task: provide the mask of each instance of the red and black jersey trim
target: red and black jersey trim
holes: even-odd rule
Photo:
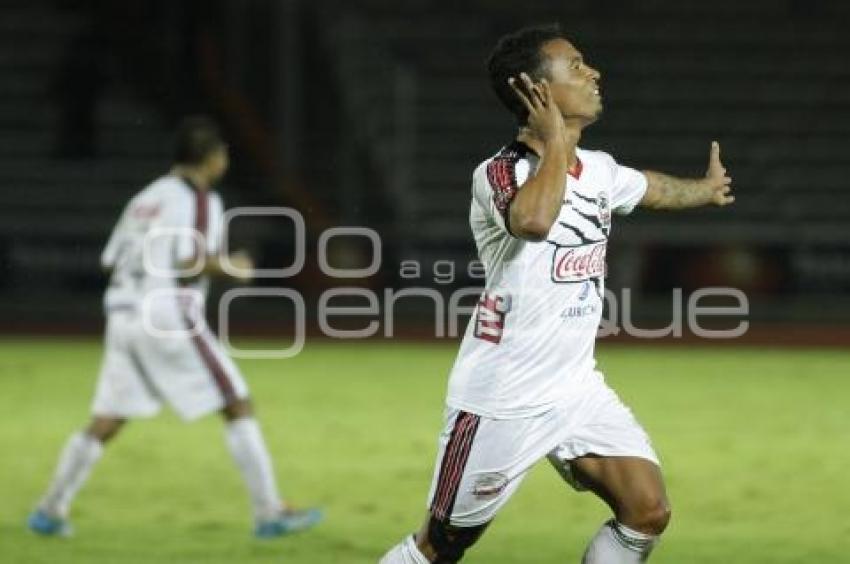
[[[194,239],[194,254],[191,263],[196,265],[200,258],[207,255],[207,241],[209,222],[209,195],[207,190],[201,190],[190,178],[181,175],[180,178],[191,191],[195,199],[194,228],[200,237]],[[187,286],[197,280],[198,276],[178,279],[178,283],[182,286]]]
[[[505,220],[505,224],[509,231],[508,218],[509,207],[519,188],[516,176],[516,165],[521,159],[526,158],[528,154],[533,152],[527,145],[519,141],[516,141],[505,147],[487,164],[486,171],[488,181],[493,192],[493,201],[496,208]]]
[[[582,173],[584,167],[582,161],[577,157],[576,163],[568,170],[568,174],[578,180]]]
[[[453,429],[449,440],[444,452],[438,479],[430,509],[433,518],[441,522],[448,522],[450,518],[457,496],[460,485],[478,427],[480,420],[479,416],[466,412],[459,412],[455,420]]]
[[[198,328],[196,324],[201,322],[193,323],[191,316],[183,310],[183,320],[192,342],[202,362],[220,393],[222,397],[224,405],[228,406],[233,404],[238,398],[236,391],[226,369],[207,340],[214,338],[206,328]]]
[[[216,358],[215,354],[202,335],[196,334],[192,336],[192,340],[203,362],[207,368],[215,384],[222,396],[223,401],[226,406],[232,405],[238,398],[233,385],[225,369],[220,361]]]

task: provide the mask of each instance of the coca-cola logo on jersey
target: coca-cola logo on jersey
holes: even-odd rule
[[[580,282],[590,279],[604,276],[606,269],[606,240],[582,245],[570,246],[557,246],[554,251],[552,267],[552,281],[558,283],[567,283]]]

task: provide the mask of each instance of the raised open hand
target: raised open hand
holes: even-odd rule
[[[726,175],[727,172],[720,159],[720,147],[718,141],[713,141],[711,145],[708,168],[705,177],[709,187],[712,191],[711,196],[711,202],[716,205],[723,206],[733,203],[735,199],[731,192],[731,186],[732,178]]]

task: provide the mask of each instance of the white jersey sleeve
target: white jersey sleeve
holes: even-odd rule
[[[531,169],[530,164],[521,148],[511,146],[502,151],[495,157],[486,163],[485,175],[475,175],[481,180],[475,183],[474,197],[488,219],[492,220],[503,232],[510,233],[508,212],[510,205],[518,192],[529,177]]]
[[[617,214],[624,215],[630,214],[644,196],[647,188],[647,177],[641,172],[629,167],[618,164],[612,156],[605,154],[613,177],[611,209]]]

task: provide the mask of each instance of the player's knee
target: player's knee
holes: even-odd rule
[[[644,518],[646,526],[649,532],[656,535],[662,534],[666,529],[670,521],[672,513],[669,503],[663,501],[652,508],[646,511]]]
[[[638,531],[648,534],[657,535],[661,535],[667,527],[670,521],[672,514],[670,505],[668,501],[662,497],[647,499],[631,512],[630,523],[623,523]]]
[[[225,406],[222,410],[222,414],[226,420],[231,421],[241,418],[249,417],[253,417],[253,408],[251,400],[247,398],[243,398],[241,399],[237,399]]]
[[[429,521],[426,534],[417,536],[417,544],[421,552],[425,555],[435,564],[452,564],[460,561],[468,548],[472,546],[480,537],[486,527],[486,524],[472,527],[455,527],[431,517]]]
[[[127,420],[122,419],[118,419],[98,417],[92,421],[86,430],[86,434],[96,439],[100,442],[104,444],[111,440],[120,430]]]

